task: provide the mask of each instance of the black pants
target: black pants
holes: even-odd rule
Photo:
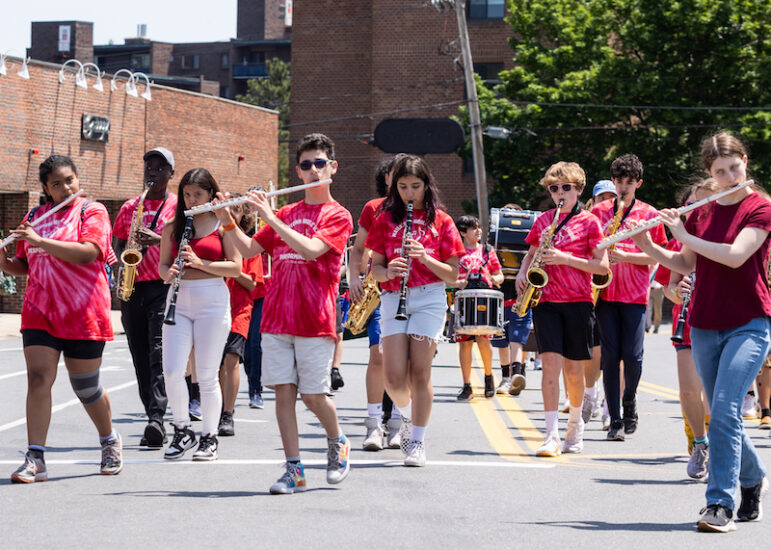
[[[121,301],[121,318],[132,357],[138,384],[139,394],[149,420],[155,420],[162,424],[167,405],[167,400],[162,363],[162,330],[166,299],[169,287],[160,280],[135,282],[134,292],[128,302]]]

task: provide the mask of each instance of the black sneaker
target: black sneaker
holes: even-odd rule
[[[508,393],[513,396],[517,396],[526,388],[525,365],[523,364],[517,364],[512,367],[511,387]]]
[[[485,387],[484,390],[484,394],[486,398],[490,398],[494,397],[495,393],[495,387],[493,375],[485,375],[484,380]]]
[[[747,488],[741,487],[741,503],[737,511],[737,519],[742,522],[747,521],[758,521],[762,519],[762,499],[769,487],[768,479],[764,477],[761,483],[753,487]]]
[[[172,460],[181,458],[187,450],[195,446],[196,440],[194,432],[189,428],[179,428],[174,425],[175,432],[171,442],[166,450],[163,458]]]
[[[726,507],[719,505],[710,505],[700,511],[702,516],[697,525],[698,530],[704,532],[717,532],[726,533],[737,529],[732,519],[732,511]]]
[[[218,428],[218,436],[234,436],[234,426],[233,413],[223,412],[221,416]]]
[[[140,445],[153,449],[159,449],[169,441],[162,423],[155,420],[150,420],[146,426],[142,440],[140,441]]]
[[[464,384],[463,388],[457,397],[457,401],[466,401],[466,402],[471,400],[473,396],[473,392],[472,388],[470,384]]]
[[[333,367],[330,374],[331,384],[331,389],[336,391],[344,386],[344,382],[342,377],[338,368]]]
[[[625,439],[624,422],[621,420],[615,420],[611,422],[611,424],[606,439],[609,441],[624,441]]]
[[[215,461],[218,457],[218,440],[216,436],[212,435],[201,435],[199,446],[193,455],[192,460],[195,461]]]
[[[625,434],[630,435],[636,432],[638,424],[638,417],[636,403],[636,399],[632,399],[631,401],[623,401],[623,422]]]

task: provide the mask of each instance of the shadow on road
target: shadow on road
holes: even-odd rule
[[[695,531],[695,522],[667,524],[663,523],[614,523],[599,521],[582,521],[529,522],[533,525],[563,527],[584,531],[625,531],[658,532]]]

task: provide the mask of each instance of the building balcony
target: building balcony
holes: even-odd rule
[[[233,65],[233,79],[247,79],[265,77],[267,76],[267,69],[265,63],[251,63],[249,64],[243,64]]]

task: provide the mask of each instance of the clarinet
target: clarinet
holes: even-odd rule
[[[395,317],[396,320],[407,321],[406,307],[407,287],[411,264],[411,259],[405,251],[407,239],[411,239],[411,233],[413,218],[413,201],[409,200],[407,206],[405,228],[403,235],[402,246],[402,255],[407,261],[407,271],[402,279],[401,284],[399,303]]]
[[[186,219],[184,230],[179,245],[178,254],[175,260],[175,263],[179,269],[172,283],[172,295],[166,315],[163,322],[168,325],[175,325],[175,315],[176,305],[181,277],[185,261],[181,258],[182,249],[187,246],[190,240],[192,232],[192,228],[194,217],[189,215]]]
[[[691,296],[692,295],[695,282],[695,272],[690,274],[691,284],[691,291],[684,297],[681,311],[677,321],[676,327],[671,337],[671,341],[678,344],[682,344],[684,341],[684,332]]]

